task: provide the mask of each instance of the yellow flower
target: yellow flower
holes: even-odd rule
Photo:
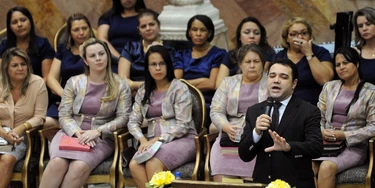
[[[278,179],[274,181],[269,184],[268,185],[266,188],[291,188],[291,186],[286,182],[282,180]]]
[[[169,171],[161,171],[163,172],[155,173],[149,183],[149,185],[152,187],[160,187],[166,185],[171,184],[171,183],[175,178],[175,176]]]

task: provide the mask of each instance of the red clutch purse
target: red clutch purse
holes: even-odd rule
[[[62,135],[59,146],[60,151],[61,150],[67,150],[82,151],[89,152],[90,150],[90,146],[86,145],[83,145],[78,142],[78,138],[72,137],[66,135]]]

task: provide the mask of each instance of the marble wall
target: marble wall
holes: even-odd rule
[[[224,21],[228,28],[228,35],[230,46],[233,46],[236,28],[243,17],[250,16],[256,16],[266,28],[268,33],[269,43],[274,46],[280,46],[281,28],[284,22],[291,17],[296,16],[307,17],[313,24],[313,33],[315,36],[315,43],[334,41],[334,31],[329,29],[330,24],[336,23],[336,12],[349,11],[354,11],[367,6],[375,7],[375,1],[367,0],[306,0],[302,1],[298,0],[294,1],[290,0],[211,0],[212,4],[220,10],[220,16]],[[97,22],[100,15],[111,7],[111,0],[0,0],[0,30],[6,28],[6,14],[8,9],[17,5],[25,6],[30,10],[33,16],[38,34],[47,37],[52,41],[54,34],[73,12],[83,12],[91,21],[93,27],[97,27]],[[169,0],[145,0],[146,6],[160,13],[165,5],[169,4]]]

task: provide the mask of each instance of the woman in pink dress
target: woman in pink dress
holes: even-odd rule
[[[131,108],[131,97],[130,88],[126,81],[115,74],[112,74],[110,52],[108,46],[103,42],[94,38],[90,38],[81,45],[80,49],[80,53],[85,63],[85,73],[77,76],[71,77],[66,84],[61,101],[59,115],[59,121],[62,129],[56,134],[51,143],[50,150],[50,161],[44,171],[40,187],[82,187],[87,180],[92,170],[98,166],[103,161],[112,155],[114,151],[113,132],[121,128],[126,126]],[[77,137],[80,144],[91,146],[91,151],[87,152],[70,150],[60,150],[59,145],[62,135],[73,137]]]

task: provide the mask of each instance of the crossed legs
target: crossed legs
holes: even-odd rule
[[[67,159],[59,158],[53,158],[48,164],[43,174],[42,180],[39,188],[46,188],[50,187],[53,188],[57,187],[66,188],[64,187],[71,188],[79,188],[83,186],[87,180],[89,175],[91,171],[89,167],[85,162],[81,161],[74,160],[72,161]]]
[[[162,171],[167,170],[164,164],[158,159],[154,157],[152,158],[143,164],[139,164],[134,160],[132,159],[129,165],[130,170],[133,178],[139,188],[144,188],[146,183],[151,180],[151,179],[155,172],[156,173]]]

